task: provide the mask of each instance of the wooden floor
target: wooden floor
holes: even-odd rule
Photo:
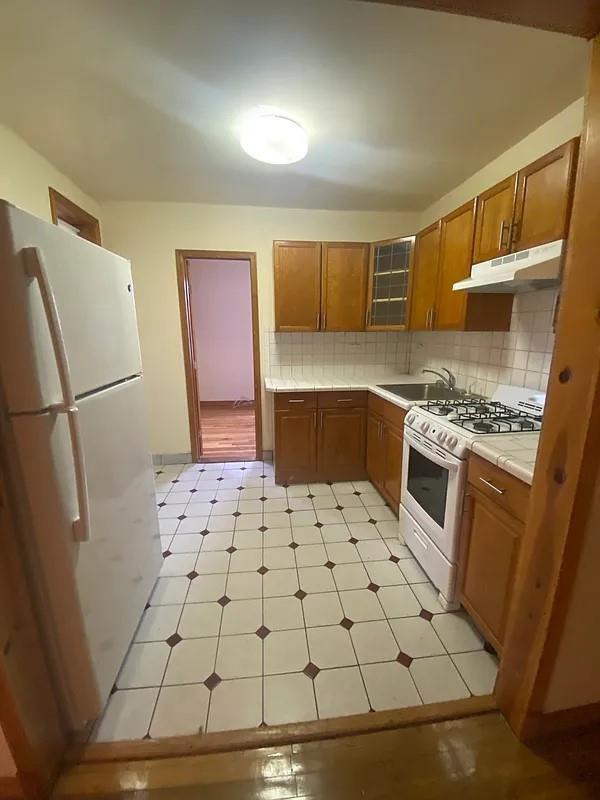
[[[533,751],[518,742],[498,712],[482,716],[330,740],[235,752],[146,761],[81,765],[70,768],[59,781],[54,798],[94,797],[98,800],[280,800],[302,797],[306,800],[571,800],[600,797],[600,730],[573,737],[556,739]]]
[[[201,459],[230,461],[235,460],[255,460],[256,456],[255,421],[255,414],[254,407],[246,405],[235,408],[230,407],[224,407],[200,403],[200,419],[202,446]]]

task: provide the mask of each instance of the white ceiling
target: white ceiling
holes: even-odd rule
[[[0,11],[0,118],[98,200],[183,201],[357,210],[420,210],[582,94],[588,43],[567,36],[452,15],[351,0],[51,0],[2,0]],[[238,146],[238,128],[243,113],[259,104],[275,107],[300,121],[310,133],[308,158],[294,166],[271,166],[252,161]]]

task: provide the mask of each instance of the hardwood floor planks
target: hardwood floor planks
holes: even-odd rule
[[[202,460],[256,460],[255,410],[253,405],[246,405],[235,407],[206,403],[200,403],[200,424],[202,444]]]

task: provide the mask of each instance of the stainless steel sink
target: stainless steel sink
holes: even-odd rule
[[[463,390],[453,389],[434,383],[425,383],[423,384],[416,383],[412,384],[381,384],[377,386],[407,400],[424,401],[428,401],[458,399],[467,395]]]

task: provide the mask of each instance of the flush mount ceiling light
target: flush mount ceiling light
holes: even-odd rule
[[[306,156],[308,149],[308,137],[306,132],[300,124],[289,118],[278,114],[270,113],[262,113],[249,118],[243,123],[240,141],[242,149],[251,157],[270,164],[291,164],[299,161]]]

